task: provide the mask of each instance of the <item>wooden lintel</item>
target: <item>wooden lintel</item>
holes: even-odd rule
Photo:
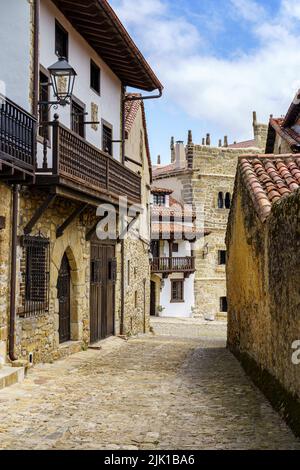
[[[71,214],[65,221],[62,225],[58,227],[56,233],[56,237],[59,238],[61,237],[68,226],[88,207],[88,204],[83,203],[72,212]]]
[[[25,227],[24,230],[24,234],[28,236],[31,232],[34,226],[38,221],[45,211],[56,197],[56,194],[50,193],[45,200],[38,208],[35,212],[31,219]]]

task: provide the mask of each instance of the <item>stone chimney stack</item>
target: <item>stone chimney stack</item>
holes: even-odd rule
[[[211,140],[209,132],[206,136],[206,145],[209,146],[211,145]]]
[[[202,144],[204,147],[205,143],[205,138],[203,138],[202,140]]]
[[[224,136],[224,147],[228,147],[228,136]]]
[[[161,157],[162,156],[158,155],[157,160],[157,165],[161,165]]]
[[[258,123],[257,119],[257,115],[256,111],[253,111],[253,125],[255,144],[256,146],[262,149],[265,149],[266,145],[268,130],[268,125]]]
[[[170,146],[171,154],[171,161],[172,163],[175,162],[175,147],[174,138],[172,135],[171,140]]]
[[[192,169],[193,167],[194,149],[193,139],[192,134],[192,130],[189,130],[188,133],[188,141],[186,149],[186,156],[188,167],[188,168]]]
[[[176,168],[181,168],[185,167],[186,163],[186,156],[185,147],[183,141],[177,141],[175,147],[175,156]]]
[[[222,147],[222,139],[219,139],[219,145],[218,143],[219,147]]]

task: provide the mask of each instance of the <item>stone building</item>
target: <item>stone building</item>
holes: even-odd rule
[[[152,228],[151,235],[152,239],[151,248],[152,255],[151,270],[151,315],[163,317],[192,317],[195,305],[195,262],[194,249],[197,239],[204,235],[195,225],[196,214],[192,207],[179,203],[173,196],[173,190],[152,186]]]
[[[12,0],[1,9],[1,63],[8,64],[0,72],[1,89],[0,118],[0,346],[1,362],[19,364],[21,360],[34,363],[56,359],[72,352],[87,348],[89,344],[114,334],[134,334],[147,331],[149,320],[149,232],[146,225],[149,215],[151,169],[144,108],[140,97],[125,94],[127,86],[147,91],[162,90],[161,84],[106,1],[89,3],[84,9],[78,2],[41,0]],[[139,240],[122,240],[123,230],[132,221]],[[64,68],[73,80],[73,66],[76,72],[74,88],[68,91],[69,76],[55,77],[55,70]],[[112,234],[108,229],[106,209],[116,215],[116,231]],[[129,258],[133,285],[127,290],[125,276]],[[129,127],[130,105],[137,102],[137,112]],[[59,101],[58,110],[48,106]]]
[[[299,363],[300,352],[299,281],[300,277],[299,264],[300,185],[300,154],[261,155],[240,158],[237,171],[234,195],[227,232],[227,274],[228,316],[228,347],[240,360],[248,373],[286,419],[297,434],[300,435],[300,382]]]
[[[205,237],[200,238],[194,251],[195,261],[195,283],[194,287],[195,299],[194,316],[199,316],[206,319],[227,319],[226,272],[225,274],[226,256],[225,234],[232,196],[238,156],[242,154],[262,152],[265,147],[268,127],[257,122],[256,112],[253,112],[253,120],[254,138],[249,141],[234,143],[229,146],[227,137],[216,147],[212,146],[210,134],[204,138],[201,145],[194,144],[190,130],[186,147],[182,142],[174,143],[174,139],[171,140],[171,163],[167,165],[158,165],[154,168],[153,177],[155,187],[172,188],[174,197],[183,204],[191,204],[196,212],[198,221],[207,234]]]

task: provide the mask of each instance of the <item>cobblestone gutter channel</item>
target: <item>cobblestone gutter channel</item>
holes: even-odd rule
[[[115,338],[104,345],[102,350],[82,352],[52,364],[36,366],[22,384],[15,385],[0,392],[0,449],[200,449],[300,449],[300,443],[258,390],[247,377],[238,362],[230,352],[225,349],[225,341],[217,339],[187,339],[147,336],[125,342]]]

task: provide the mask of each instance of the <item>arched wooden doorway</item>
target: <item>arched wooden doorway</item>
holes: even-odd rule
[[[57,287],[59,306],[59,338],[60,344],[71,340],[71,323],[70,300],[70,283],[71,285],[70,267],[68,259],[66,254],[64,254],[59,272],[58,278]]]

